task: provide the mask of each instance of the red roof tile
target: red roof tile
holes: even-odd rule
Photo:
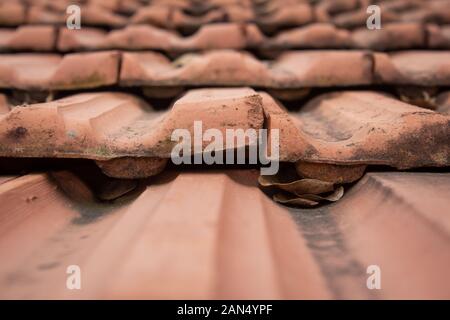
[[[440,48],[449,49],[450,47],[450,26],[446,26],[428,25],[427,28],[429,47],[432,48]]]
[[[50,26],[21,26],[16,29],[0,29],[0,51],[19,50],[44,51],[50,51],[54,49],[56,38],[56,34],[54,28]]]
[[[25,20],[25,7],[19,2],[9,1],[0,3],[0,26],[16,26],[23,23]]]
[[[372,60],[365,52],[357,51],[346,52],[340,51],[307,51],[287,52],[283,54],[269,65],[257,59],[248,53],[228,50],[219,50],[198,54],[186,55],[174,62],[169,61],[164,55],[151,52],[141,53],[123,53],[121,77],[121,85],[155,85],[159,86],[202,85],[238,85],[259,86],[273,88],[280,88],[323,87],[337,85],[359,85],[371,83]]]
[[[261,99],[252,89],[216,89],[192,90],[176,102],[171,110],[164,112],[158,112],[152,109],[142,101],[130,95],[115,93],[101,93],[81,94],[47,103],[32,105],[28,107],[16,107],[9,113],[0,117],[0,155],[10,157],[42,157],[81,158],[104,160],[127,157],[145,157],[142,161],[138,159],[120,159],[113,161],[99,162],[100,167],[110,176],[131,178],[154,175],[163,169],[167,161],[154,160],[150,158],[170,158],[173,146],[178,143],[170,140],[174,129],[187,129],[193,134],[194,121],[203,121],[202,129],[215,128],[221,130],[225,136],[225,128],[262,128],[263,118]],[[132,162],[136,169],[125,170]],[[240,148],[245,146],[236,144],[235,148]],[[255,143],[247,141],[243,144]],[[204,147],[210,143],[204,142]]]
[[[353,255],[365,268],[370,265],[379,265],[382,275],[382,288],[379,292],[380,298],[389,299],[448,299],[450,278],[446,274],[450,261],[449,241],[450,227],[448,215],[444,214],[448,209],[448,192],[450,185],[450,175],[446,173],[405,173],[387,172],[367,174],[344,198],[329,209],[332,221],[336,221],[337,227],[342,233],[342,240]],[[405,277],[410,281],[401,281]]]
[[[450,52],[446,51],[405,51],[388,54],[380,53],[375,53],[375,76],[379,82],[389,84],[418,85],[431,86],[450,85]]]
[[[99,6],[91,6],[81,6],[81,21],[82,25],[91,25],[102,26],[119,27],[125,25],[127,21],[126,17],[120,15]],[[32,6],[28,9],[27,18],[27,22],[31,24],[65,24],[67,16],[64,8],[62,11],[56,10],[50,10],[49,8],[40,6]]]
[[[356,47],[383,51],[384,50],[394,50],[414,48],[421,48],[426,46],[426,42],[425,31],[422,25],[417,23],[392,23],[390,24],[385,24],[382,29],[369,30],[365,27],[360,28],[352,33],[352,39]]]
[[[268,129],[280,129],[280,160],[293,162],[299,160],[310,162],[341,164],[381,164],[401,168],[407,168],[425,166],[448,166],[450,162],[450,147],[447,142],[450,131],[450,117],[404,103],[379,93],[364,91],[346,91],[322,95],[311,101],[298,112],[286,112],[267,95],[263,95],[263,103],[268,123]]]
[[[86,49],[130,49],[134,50],[149,49],[155,49],[169,51],[186,51],[227,48],[234,49],[241,49],[247,46],[247,40],[244,27],[237,24],[218,24],[206,25],[193,35],[188,37],[183,37],[173,32],[148,25],[132,25],[120,30],[115,30],[108,33],[100,30],[85,28],[78,30],[69,30],[61,27],[58,48],[63,51]]]
[[[450,92],[448,91],[441,93],[436,99],[436,104],[437,106],[436,111],[445,114],[450,115]]]
[[[449,206],[446,194],[450,182],[448,174],[412,173],[370,173],[336,204],[316,210],[291,210],[275,204],[256,188],[257,171],[229,171],[225,173],[203,172],[166,173],[155,179],[152,185],[130,202],[118,201],[114,205],[102,207],[78,203],[68,198],[44,175],[25,176],[0,185],[0,208],[2,223],[0,235],[0,278],[2,298],[142,298],[220,299],[275,298],[307,299],[314,298],[367,299],[449,298],[447,270],[450,263],[448,249],[448,218],[441,212]],[[81,266],[83,290],[65,290],[66,267],[74,264]],[[368,290],[366,268],[375,264],[381,267],[382,290]],[[113,267],[117,275],[112,280],[107,271]],[[32,202],[25,200],[30,195],[34,195]]]
[[[117,52],[98,52],[100,53],[76,54],[69,54],[63,57],[55,54],[26,54],[0,55],[0,87],[7,88],[15,88],[33,90],[73,89],[88,88],[107,85],[115,83],[118,77],[119,55]],[[84,68],[79,68],[81,64]]]

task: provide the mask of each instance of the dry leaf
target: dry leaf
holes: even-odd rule
[[[275,176],[260,176],[258,180],[259,184],[264,187],[275,187],[280,189],[294,194],[298,196],[305,194],[319,194],[329,192],[334,190],[333,183],[323,181],[314,179],[304,179],[298,180],[291,182],[279,182],[279,179]]]
[[[333,202],[338,201],[344,194],[344,188],[341,186],[334,191],[334,192],[327,196],[323,196],[311,194],[306,194],[301,196],[301,197],[309,200],[318,201],[323,201],[325,200]]]
[[[284,204],[299,206],[303,206],[312,207],[317,205],[320,203],[315,201],[292,195],[288,195],[280,193],[274,195],[273,198],[274,201]]]

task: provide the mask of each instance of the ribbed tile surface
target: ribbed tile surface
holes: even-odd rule
[[[53,90],[76,89],[89,88],[114,84],[117,80],[119,67],[119,54],[116,52],[98,52],[100,53],[70,54],[63,57],[56,54],[34,54],[26,53],[20,54],[0,55],[0,88],[13,88],[29,90]]]
[[[168,172],[156,179],[141,193],[108,205],[82,204],[74,202],[61,193],[45,175],[30,175],[3,182],[0,186],[0,202],[2,225],[0,236],[0,256],[3,261],[0,270],[1,298],[242,298],[449,298],[447,269],[450,265],[449,246],[449,218],[445,211],[449,204],[446,196],[450,181],[449,174],[415,173],[368,173],[338,204],[310,210],[290,209],[276,205],[256,187],[257,171],[240,170],[223,172]],[[81,269],[82,291],[66,290],[66,267],[77,264]],[[381,290],[369,290],[366,286],[367,277],[366,268],[375,264],[381,268]]]
[[[194,146],[194,121],[200,121],[200,133],[211,128],[220,130],[224,137],[226,129],[237,128],[245,130],[263,128],[263,115],[261,97],[251,88],[221,88],[219,89],[200,89],[192,90],[174,102],[173,107],[166,111],[156,111],[139,98],[129,94],[106,92],[79,94],[51,102],[23,107],[19,106],[14,108],[8,113],[0,116],[0,156],[84,158],[103,160],[128,156],[137,157],[151,157],[170,158],[173,147],[179,142],[171,139],[175,129],[186,129],[192,136],[190,145]],[[243,142],[243,146],[236,143],[236,149],[255,142]],[[205,147],[208,141],[202,141]]]
[[[356,164],[360,163],[371,164],[382,164],[400,168],[427,166],[449,166],[450,154],[448,139],[450,132],[450,118],[446,115],[401,102],[384,94],[367,91],[344,91],[322,95],[311,101],[298,112],[285,112],[269,95],[263,95],[263,103],[268,121],[268,129],[280,129],[280,159],[286,161],[294,161],[298,160],[325,163]]]

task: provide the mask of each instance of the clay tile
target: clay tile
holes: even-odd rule
[[[171,16],[171,22],[174,26],[179,27],[197,27],[205,24],[214,22],[225,21],[225,12],[220,9],[213,9],[202,15],[197,16],[195,15],[188,15],[183,11],[179,9],[174,9]]]
[[[382,29],[370,30],[364,27],[352,32],[352,39],[355,47],[360,48],[376,50],[394,50],[416,48],[420,48],[426,46],[424,30],[422,25],[415,23],[393,23],[384,25]]]
[[[131,18],[130,22],[137,24],[142,24],[146,23],[162,27],[171,27],[171,21],[169,20],[171,8],[166,6],[160,5],[149,5],[149,6],[141,8],[136,12],[134,14]]]
[[[257,59],[249,53],[226,50],[217,50],[198,54],[184,55],[173,63],[163,56],[155,53],[124,53],[121,74],[121,85],[164,85],[168,86],[179,85],[243,85],[282,88],[294,88],[314,86],[353,85],[371,84],[372,60],[365,52],[355,51],[348,52],[342,51],[300,51],[286,52],[274,61],[270,65]]]
[[[334,296],[309,244],[287,209],[275,204],[267,197],[263,196],[257,186],[258,172],[253,170],[228,170],[221,172],[209,170],[209,172],[182,172],[176,175],[163,174],[152,179],[152,184],[125,205],[111,204],[83,204],[64,194],[46,174],[29,175],[5,182],[0,188],[0,209],[7,221],[1,224],[2,245],[9,249],[0,251],[2,261],[0,278],[4,280],[16,270],[27,273],[34,279],[32,285],[19,281],[7,290],[0,290],[0,298],[11,299],[26,295],[31,299],[97,298],[196,299],[328,299]],[[79,261],[82,273],[97,276],[83,278],[82,290],[61,290],[60,280],[65,276],[66,267],[75,261]],[[48,263],[60,249],[64,253],[58,259],[59,265]],[[118,272],[114,278],[106,276],[112,267]],[[66,172],[58,180],[72,178]],[[354,291],[349,291],[352,298],[361,297]],[[77,260],[80,255],[87,259]],[[30,195],[36,196],[26,202]]]
[[[314,87],[343,86],[369,84],[372,82],[372,59],[368,53],[361,51],[353,51],[318,50],[314,51],[293,51],[284,53],[273,63],[272,70],[272,76],[280,86],[289,87]]]
[[[442,274],[445,274],[450,262],[450,253],[447,249],[450,232],[450,221],[445,213],[449,204],[448,192],[450,185],[450,175],[446,173],[408,172],[375,172],[368,174],[334,206],[330,208],[331,214],[346,240],[347,245],[355,250],[353,256],[364,265],[370,265],[372,261],[377,261],[377,266],[383,266],[381,270],[389,270],[382,279],[387,286],[382,287],[383,299],[393,299],[400,296],[404,299],[420,299],[426,297],[430,299],[445,299],[449,296],[447,280],[442,281]],[[406,267],[412,275],[422,274],[425,281],[412,281],[407,284],[398,280],[405,272]],[[424,252],[434,259],[432,263],[422,257]]]
[[[450,53],[445,51],[405,51],[392,54],[377,53],[374,55],[375,61],[375,75],[378,81],[388,84],[396,84],[419,85],[425,86],[442,85],[450,85]]]
[[[109,47],[107,43],[107,32],[100,29],[85,27],[81,29],[75,29],[71,30],[65,27],[61,27],[59,30],[58,45],[58,50],[63,51],[76,51],[85,50],[104,49],[108,49]]]
[[[431,48],[436,48],[449,49],[450,47],[450,26],[445,26],[429,25],[427,26],[428,42],[428,46]]]
[[[128,85],[232,85],[252,85],[254,84],[264,86],[270,81],[270,74],[265,65],[249,54],[228,50],[220,50],[197,54],[193,54],[185,55],[180,59],[173,63],[163,56],[155,53],[124,53],[121,74],[121,84]]]
[[[368,15],[366,11],[366,7],[353,11],[345,12],[337,15],[332,18],[334,24],[339,27],[346,28],[350,28],[361,27],[365,26],[367,21]],[[401,20],[397,13],[388,11],[382,11],[381,19],[381,23],[383,24],[397,21]],[[405,22],[409,22],[406,19]]]
[[[263,114],[260,96],[250,88],[224,88],[222,89],[204,89],[192,90],[176,102],[171,110],[164,112],[157,112],[140,100],[130,95],[115,93],[93,93],[79,94],[51,102],[31,105],[27,107],[17,107],[0,118],[0,156],[33,157],[87,158],[102,161],[98,164],[108,175],[121,178],[142,177],[158,173],[164,166],[171,154],[173,147],[179,142],[170,140],[174,129],[187,129],[193,137],[194,121],[202,121],[202,130],[213,128],[221,130],[224,136],[227,128],[239,128],[245,130],[251,128],[263,128]],[[135,170],[121,170],[117,168],[125,168],[134,162]],[[236,148],[248,145],[252,141],[246,141],[243,145]],[[148,158],[141,161],[134,158]],[[192,137],[192,147],[195,141]],[[210,143],[204,141],[205,146]]]
[[[41,6],[33,5],[28,8],[27,13],[27,23],[32,24],[61,24],[65,23],[65,12],[57,11],[53,11]]]
[[[202,26],[194,35],[186,38],[181,38],[179,37],[174,41],[173,46],[174,50],[197,50],[220,49],[244,49],[247,45],[247,41],[244,26],[232,23],[217,23]]]
[[[116,13],[112,11],[102,7],[94,5],[89,5],[81,8],[82,15],[81,16],[81,23],[89,25],[117,27],[124,26],[127,22],[127,18]]]
[[[437,23],[438,24],[446,24],[450,23],[450,13],[448,9],[448,2],[444,0],[445,1],[429,1],[423,6],[413,10],[410,10],[406,12],[401,14],[402,21],[409,22]]]
[[[298,3],[290,5],[285,5],[287,4],[281,2],[275,5],[270,9],[268,13],[264,15],[257,18],[258,23],[263,25],[284,26],[296,26],[303,25],[307,23],[312,22],[314,18],[312,7],[307,3]]]
[[[247,47],[247,37],[243,26],[237,24],[227,23],[218,23],[216,24],[206,25],[190,37],[184,37],[174,32],[149,25],[131,25],[123,29],[118,30],[114,30],[108,33],[103,31],[89,28],[85,28],[78,30],[69,30],[66,28],[60,28],[59,49],[64,51],[86,49],[131,49],[135,50],[148,49],[154,49],[168,51],[186,51],[229,48],[232,49],[239,49]]]
[[[88,5],[84,6],[81,6],[81,25],[88,25],[118,27],[125,25],[127,21],[127,18],[116,13],[104,7],[95,5]],[[67,18],[65,8],[62,8],[65,10],[53,10],[46,6],[33,5],[29,8],[27,16],[27,23],[38,24],[44,23],[47,24],[65,24]]]
[[[440,94],[436,99],[436,103],[437,107],[436,110],[437,112],[445,114],[450,115],[450,92],[448,91]]]
[[[340,30],[334,27],[333,25],[325,23],[315,23],[317,24],[312,24],[286,31],[281,32],[269,40],[267,40],[264,44],[270,47],[283,48],[316,48],[320,49],[333,48],[342,48],[349,47],[351,42],[350,33],[346,30]]]
[[[50,26],[21,26],[14,30],[6,29],[0,29],[0,50],[23,50],[46,51],[51,51],[54,46],[56,36],[55,35],[54,28]]]
[[[298,160],[313,162],[337,164],[381,164],[401,168],[406,168],[426,166],[448,166],[450,162],[450,148],[447,141],[450,133],[450,117],[404,103],[382,94],[368,91],[346,91],[322,95],[311,101],[298,112],[287,112],[281,107],[267,94],[263,94],[263,104],[270,129],[280,129],[280,160],[294,162]]]
[[[10,1],[6,2],[2,2],[0,5],[0,25],[5,26],[16,26],[25,22],[26,16],[25,6],[17,2]]]
[[[116,82],[118,69],[118,61],[119,57],[117,52],[98,52],[100,53],[78,54],[70,54],[63,57],[56,55],[26,54],[6,55],[2,55],[0,61],[0,87],[14,88],[34,90],[42,90],[65,89],[88,88],[112,84]],[[84,68],[79,68],[81,64]]]
[[[10,109],[9,106],[8,100],[5,94],[0,94],[0,115],[8,113]]]

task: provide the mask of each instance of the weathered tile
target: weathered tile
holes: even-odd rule
[[[156,111],[134,96],[118,93],[92,93],[80,94],[47,103],[31,105],[26,107],[16,107],[0,118],[0,156],[13,157],[38,157],[83,158],[98,160],[99,165],[108,176],[126,178],[145,177],[159,173],[164,167],[167,161],[153,158],[170,159],[173,147],[179,142],[170,140],[174,129],[185,129],[194,135],[194,121],[203,121],[201,131],[211,128],[220,129],[224,137],[226,128],[257,129],[263,126],[263,114],[260,96],[250,89],[239,89],[206,89],[192,90],[175,102],[173,108],[166,112]],[[236,143],[233,148],[241,148],[257,142],[244,141]],[[196,142],[193,138],[190,145],[193,149]],[[202,140],[203,148],[210,143]]]
[[[56,34],[54,28],[50,26],[28,26],[21,26],[16,29],[0,29],[0,51],[19,50],[44,51],[50,51],[54,49],[56,38]]]
[[[8,99],[6,95],[0,93],[0,115],[3,114],[8,113],[10,110],[10,105],[8,101]]]
[[[374,70],[376,79],[379,83],[392,84],[430,86],[443,86],[450,85],[450,51],[403,51],[389,54],[381,53],[375,53],[374,57],[375,61],[375,66]]]
[[[383,25],[382,29],[369,30],[365,26],[352,32],[352,37],[353,43],[356,48],[362,48],[382,51],[387,50],[395,50],[415,48],[421,48],[426,46],[425,30],[421,24],[415,23],[392,23]]]
[[[274,61],[267,62],[258,60],[249,53],[226,50],[217,50],[204,53],[185,55],[173,62],[160,54],[152,52],[123,54],[120,83],[127,86],[134,85],[180,86],[185,85],[243,85],[276,88],[293,88],[361,85],[372,83],[372,58],[363,51],[294,51],[284,53]]]
[[[81,89],[109,85],[116,83],[119,66],[119,52],[98,52],[100,53],[76,54],[70,54],[63,56],[52,54],[28,54],[0,55],[0,87],[33,90]]]
[[[258,24],[263,25],[278,26],[297,26],[312,22],[314,20],[314,16],[313,9],[309,3],[305,2],[292,1],[288,3],[281,1],[273,1],[269,2],[263,13],[256,17]]]
[[[284,31],[280,31],[276,36],[263,40],[263,46],[279,48],[314,48],[321,49],[332,48],[330,49],[339,48],[347,48],[351,46],[351,37],[349,31],[337,28],[331,24],[323,23],[316,23]]]
[[[428,25],[427,28],[428,45],[430,48],[445,49],[450,49],[450,26],[448,25],[441,26],[433,25]]]
[[[81,24],[91,26],[102,26],[117,27],[124,26],[127,22],[127,18],[103,7],[94,5],[89,5],[85,6],[80,6],[81,13]],[[37,5],[33,5],[28,9],[27,18],[27,23],[34,24],[65,24],[67,16],[65,9],[61,11],[59,10],[51,10],[50,8]]]
[[[368,174],[337,203],[329,209],[330,215],[328,220],[340,230],[342,242],[362,266],[365,278],[370,276],[365,272],[369,266],[378,267],[381,274],[381,290],[369,290],[378,294],[380,299],[394,299],[400,297],[404,299],[448,299],[450,279],[446,272],[450,263],[449,239],[450,231],[450,221],[447,214],[449,203],[448,191],[450,187],[450,173],[418,173],[378,172]]]
[[[0,3],[0,26],[16,26],[21,24],[25,21],[26,17],[26,9],[24,5],[19,2],[9,1]]]
[[[0,202],[0,215],[16,219],[16,224],[5,224],[0,242],[0,258],[8,260],[0,265],[1,298],[25,297],[32,298],[186,298],[229,299],[269,298],[276,299],[326,299],[332,297],[325,278],[306,240],[285,208],[276,205],[257,188],[257,171],[243,170],[230,170],[225,173],[213,172],[186,172],[178,174],[164,174],[158,178],[130,203],[99,208],[86,206],[73,201],[54,189],[52,181],[40,176],[29,182],[30,187],[22,190],[38,196],[34,204],[22,202],[26,210],[17,215],[17,205],[10,211],[4,201]],[[61,283],[65,284],[67,265],[79,265],[87,277],[83,278],[83,290],[67,290]],[[9,193],[0,185],[0,199],[20,201],[18,182],[14,187],[8,182]],[[81,223],[82,215],[102,218]],[[107,275],[113,265],[116,272],[113,282]],[[19,281],[24,274],[32,277],[34,281]],[[186,212],[196,212],[192,216]]]
[[[322,95],[311,101],[298,112],[286,112],[269,96],[263,93],[263,103],[269,129],[280,129],[280,160],[293,162],[298,161],[347,165],[358,164],[388,165],[400,169],[427,166],[448,166],[450,162],[450,147],[448,143],[450,132],[450,117],[404,103],[382,94],[368,91],[345,91]]]
[[[61,27],[58,48],[63,51],[94,49],[116,49],[137,50],[148,49],[170,51],[186,51],[216,49],[228,48],[231,49],[242,49],[247,47],[246,27],[236,24],[222,23],[224,24],[217,23],[203,26],[194,34],[188,37],[184,37],[174,32],[148,25],[132,25],[120,30],[114,30],[108,33],[98,29],[85,28],[78,30],[70,30]]]
[[[436,110],[437,112],[445,114],[450,115],[450,94],[449,90],[438,95],[436,99],[436,104],[437,106]]]

